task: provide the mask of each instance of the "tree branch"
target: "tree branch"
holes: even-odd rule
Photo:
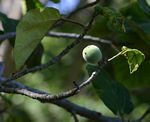
[[[2,42],[4,40],[12,38],[16,36],[16,32],[10,32],[6,33],[2,35],[0,35],[0,42]]]
[[[95,0],[95,1],[85,5],[81,7],[76,9],[76,10],[71,13],[70,14],[67,18],[69,18],[74,14],[80,11],[93,6],[100,2],[100,0]]]
[[[4,86],[0,86],[0,92],[15,94],[18,94],[27,96],[33,99],[39,100],[40,101],[44,103],[51,103],[56,105],[67,110],[68,111],[73,111],[77,114],[79,115],[87,118],[93,120],[100,122],[119,122],[121,121],[117,118],[113,118],[104,116],[100,113],[95,111],[90,110],[86,108],[82,107],[70,102],[70,101],[64,99],[62,100],[52,100],[48,98],[49,94],[43,91],[42,91],[35,89],[29,87],[17,82],[13,81]]]
[[[96,37],[89,35],[85,35],[83,38],[83,40],[88,41],[99,43],[104,44],[110,45],[116,52],[119,52],[118,48],[114,45],[111,41],[97,37]],[[46,36],[50,37],[63,38],[75,39],[79,38],[80,34],[72,33],[57,32],[50,31],[52,32],[49,32]],[[16,35],[16,33],[14,32],[10,32],[3,35],[0,35],[0,41],[15,37]]]
[[[69,112],[71,113],[74,119],[74,122],[79,122],[79,121],[75,112],[73,111]]]
[[[17,90],[19,93],[20,94],[28,96],[33,96],[31,97],[37,99],[39,98],[44,100],[45,99],[50,100],[48,101],[62,99],[70,97],[76,95],[78,93],[79,93],[80,90],[92,82],[98,74],[99,72],[98,70],[97,72],[93,72],[91,76],[85,81],[80,84],[81,85],[76,86],[72,89],[65,92],[64,92],[54,95],[46,93],[48,94],[43,93],[45,94],[40,94],[40,95],[36,93],[32,92],[31,88],[23,85],[23,84],[17,82],[11,81],[6,83],[8,84],[2,85],[1,86],[2,89],[5,85],[5,87],[7,86],[7,88],[5,88],[7,90],[9,87],[9,91],[11,88],[11,91],[13,91]],[[2,79],[3,82],[5,79],[0,78]]]
[[[76,10],[69,14],[70,15],[66,17],[68,18],[71,18],[74,14],[82,10],[93,6],[100,2],[100,0],[95,0],[97,1],[92,2],[81,7],[76,9]],[[51,29],[55,28],[63,24],[65,22],[61,20],[58,20],[60,21],[56,21],[52,26]]]
[[[104,44],[110,45],[116,52],[120,52],[116,46],[110,41],[105,39],[101,39],[101,38],[88,35],[85,35],[83,38],[83,40],[94,42]],[[55,32],[49,32],[47,35],[47,36],[60,38],[64,38],[77,39],[79,36],[79,34],[73,33],[69,33]]]
[[[67,22],[81,26],[83,28],[84,28],[86,27],[82,24],[78,22],[72,20],[70,19],[63,18],[59,19],[65,22]]]

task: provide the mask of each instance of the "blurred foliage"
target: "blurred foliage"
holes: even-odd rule
[[[128,67],[128,63],[124,57],[120,57],[115,59],[105,68],[110,74],[113,78],[126,86],[131,91],[134,87],[139,89],[144,88],[150,89],[150,79],[149,75],[150,63],[150,21],[149,10],[150,0],[147,0],[148,4],[144,4],[141,0],[120,0],[118,1],[112,0],[106,4],[105,3],[105,7],[109,7],[114,9],[109,9],[120,13],[125,19],[124,24],[126,32],[116,30],[111,22],[117,18],[109,19],[105,16],[98,16],[89,34],[95,36],[102,38],[107,39],[111,41],[120,49],[124,45],[130,48],[138,49],[142,51],[145,55],[145,61],[141,65],[137,71],[131,75]],[[29,74],[18,80],[19,81],[33,87],[40,89],[46,90],[52,93],[57,93],[73,87],[73,81],[77,81],[79,83],[86,79],[88,77],[84,67],[85,62],[83,60],[81,54],[84,47],[89,44],[95,44],[95,43],[84,41],[76,47],[58,63],[39,72]],[[47,122],[51,121],[56,122],[73,122],[72,116],[64,110],[60,108],[50,104],[44,104],[26,97],[17,95],[9,95],[5,98],[1,96],[0,102],[3,101],[0,105],[6,106],[7,109],[1,114],[0,119],[7,122],[22,122],[26,121],[39,122]],[[86,107],[91,109],[99,111],[106,115],[114,116],[110,110],[99,100],[99,99],[90,85],[86,88],[77,96],[70,98],[70,100],[78,104]],[[45,37],[42,41],[42,44],[44,48],[44,53],[42,57],[42,63],[46,63],[54,56],[58,54],[69,44],[73,41],[69,39]],[[135,108],[129,118],[134,119],[139,117],[146,109],[150,103],[150,95],[146,92],[143,94],[133,95],[132,98]],[[88,8],[86,11],[82,11],[71,18],[82,23],[87,24],[88,21],[94,8]],[[72,26],[72,24],[65,23],[64,25],[60,27],[55,29],[55,31],[69,32],[80,33],[81,29],[76,26]],[[102,44],[96,44],[99,46],[102,48],[103,55],[106,57],[111,57],[116,54],[108,45]],[[10,21],[14,19],[9,19],[9,24],[5,26],[3,24],[3,30],[9,32],[15,30]],[[31,0],[32,4],[28,4],[28,9],[31,9],[37,7],[35,3],[39,0]],[[90,121],[85,119],[79,116],[80,122],[88,122]],[[149,122],[150,118],[148,115],[143,122]],[[30,62],[35,64],[35,60],[39,63],[38,59],[33,58],[34,60]],[[5,15],[3,15],[6,23],[8,21]],[[80,5],[84,5],[84,0]],[[10,31],[7,31],[8,28]],[[32,65],[28,65],[29,67]]]
[[[27,11],[32,10],[30,9],[42,8],[43,8],[43,7],[42,3],[38,0],[24,0],[25,2]]]
[[[59,3],[61,1],[59,0],[50,0],[55,3]]]

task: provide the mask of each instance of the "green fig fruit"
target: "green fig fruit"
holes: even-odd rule
[[[102,61],[102,54],[100,49],[98,49],[100,48],[94,45],[89,45],[83,49],[82,55],[85,61],[91,64],[97,64],[101,59]]]

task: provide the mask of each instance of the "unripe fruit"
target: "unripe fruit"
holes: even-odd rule
[[[97,46],[93,45],[90,45],[86,47],[83,49],[82,55],[85,61],[92,64],[96,64],[97,63],[101,60],[102,60],[102,55],[101,51]]]

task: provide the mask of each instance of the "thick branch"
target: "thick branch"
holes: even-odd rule
[[[104,116],[100,113],[95,111],[90,110],[86,108],[82,107],[70,102],[70,101],[63,99],[65,100],[52,100],[48,99],[49,94],[43,91],[41,91],[36,89],[30,88],[20,83],[14,82],[10,82],[10,84],[6,86],[1,86],[0,88],[0,92],[8,93],[17,94],[25,95],[29,97],[40,101],[46,103],[52,103],[65,109],[70,112],[73,111],[77,114],[79,115],[87,118],[93,120],[100,122],[120,122],[117,118],[113,118]],[[44,98],[42,97],[45,96]]]
[[[13,91],[19,91],[19,95],[20,94],[28,96],[33,96],[31,97],[37,99],[39,98],[44,100],[45,99],[51,101],[51,100],[55,100],[67,98],[77,94],[77,92],[78,94],[80,90],[92,82],[98,74],[99,72],[98,70],[97,72],[93,72],[91,76],[85,81],[83,82],[79,85],[72,89],[65,92],[64,92],[54,95],[46,93],[48,94],[43,93],[45,94],[38,94],[34,92],[30,92],[31,88],[23,85],[24,84],[21,84],[17,82],[11,81],[6,84],[1,86],[1,88],[2,88],[7,85],[8,88],[5,88],[6,92],[9,87],[9,91],[11,89]]]

